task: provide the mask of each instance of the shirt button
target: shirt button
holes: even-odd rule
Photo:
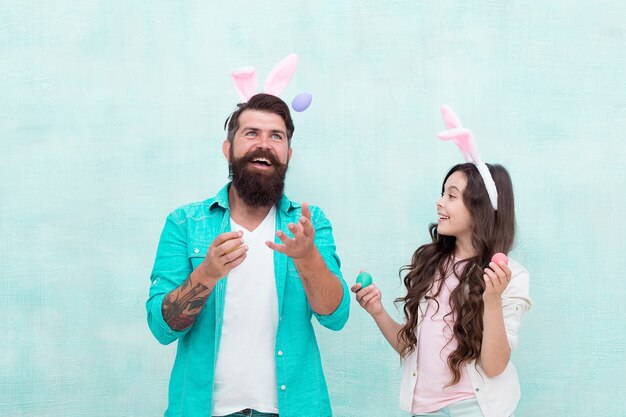
[[[286,390],[286,385],[282,385],[281,388],[281,390],[284,390],[282,391]]]
[[[282,356],[283,354],[283,352],[281,351],[279,351],[277,352],[278,356]]]
[[[199,249],[197,248],[195,248],[194,251],[194,253],[197,253],[195,254],[199,253]]]
[[[416,373],[414,372],[412,374],[414,378],[416,375]]]
[[[477,388],[475,390],[476,392],[480,392],[478,391],[481,389]]]

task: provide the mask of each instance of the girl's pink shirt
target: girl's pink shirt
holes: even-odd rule
[[[458,342],[453,336],[453,327],[455,318],[451,313],[450,294],[459,285],[459,278],[452,272],[452,268],[446,277],[439,295],[428,300],[422,323],[418,342],[417,363],[417,382],[413,395],[412,410],[414,414],[436,411],[454,402],[475,397],[473,388],[466,367],[461,365],[461,379],[456,385],[447,386],[451,380],[452,374],[447,363],[447,357],[458,347]],[[440,281],[436,281],[429,292],[430,297],[437,291]],[[462,262],[457,267],[463,268]]]

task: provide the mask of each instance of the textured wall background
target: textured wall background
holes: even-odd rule
[[[222,124],[238,99],[228,79],[232,68],[254,64],[263,80],[274,63],[294,50],[301,55],[299,70],[283,97],[289,101],[302,90],[314,93],[313,107],[295,117],[294,157],[287,184],[290,197],[320,205],[333,222],[344,273],[351,282],[361,266],[373,272],[388,305],[401,293],[397,270],[426,239],[426,225],[435,219],[435,202],[445,170],[461,159],[455,148],[434,139],[442,124],[437,107],[448,102],[475,133],[485,161],[505,164],[513,176],[518,207],[519,243],[513,255],[530,270],[534,307],[526,317],[515,358],[524,391],[516,416],[623,416],[626,398],[625,269],[622,257],[626,227],[620,213],[626,204],[625,139],[626,123],[626,8],[621,0],[564,1],[479,1],[271,2],[254,2],[92,1],[0,2],[0,29],[0,416],[162,416],[175,346],[161,347],[147,331],[144,306],[156,244],[166,215],[177,206],[213,195],[228,177],[221,151]],[[336,416],[402,416],[397,407],[400,364],[369,318],[355,303],[348,326],[341,333],[318,332]]]

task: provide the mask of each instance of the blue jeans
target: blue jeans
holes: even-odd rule
[[[484,417],[476,399],[468,399],[453,403],[439,410],[433,412],[420,414],[414,414],[413,417]],[[510,417],[514,417],[512,414]]]
[[[230,414],[226,416],[220,416],[223,417],[278,417],[278,414],[269,413],[265,413],[261,412],[251,409],[248,408],[235,413]]]

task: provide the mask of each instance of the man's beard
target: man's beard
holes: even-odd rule
[[[284,189],[284,185],[288,164],[281,164],[270,151],[262,149],[257,149],[238,159],[234,158],[232,146],[231,149],[231,162],[229,166],[232,180],[232,184],[235,188],[237,193],[242,199],[246,205],[254,208],[271,206],[277,204],[281,199]],[[273,169],[271,172],[263,172],[249,167],[248,164],[256,158],[265,158],[271,162]]]

